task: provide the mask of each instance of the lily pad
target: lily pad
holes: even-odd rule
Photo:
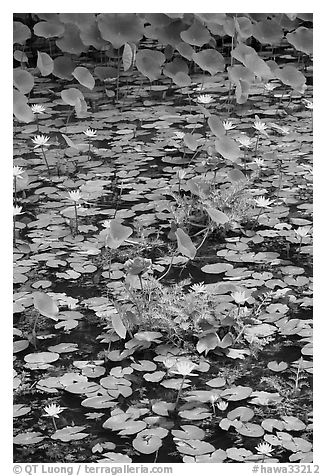
[[[182,430],[172,430],[172,432],[171,432],[173,436],[179,439],[186,440],[202,440],[205,436],[205,431],[198,427],[193,425],[183,425],[181,426]]]
[[[81,432],[87,427],[85,426],[74,426],[72,427],[68,426],[58,430],[52,435],[51,436],[52,439],[61,441],[66,442],[84,439],[85,437],[90,436],[86,433]]]
[[[13,438],[13,443],[17,445],[25,445],[36,444],[45,439],[45,435],[44,437],[40,432],[26,432],[18,435]]]
[[[139,436],[138,434],[137,438],[134,439],[132,443],[134,448],[138,451],[143,454],[151,454],[157,451],[162,445],[162,441],[159,437],[151,435]]]

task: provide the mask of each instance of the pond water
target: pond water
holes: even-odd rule
[[[15,408],[14,461],[19,462],[193,462],[312,461],[312,362],[312,301],[311,188],[312,117],[297,93],[286,99],[287,89],[281,85],[271,97],[261,88],[243,105],[226,104],[228,90],[224,73],[205,84],[203,92],[215,98],[204,114],[196,99],[199,93],[194,87],[176,88],[165,79],[160,86],[140,84],[136,75],[120,78],[120,101],[113,98],[114,87],[97,87],[85,97],[92,106],[83,119],[74,117],[60,97],[61,85],[41,77],[33,91],[32,102],[46,107],[37,124],[15,125],[14,144],[14,164],[24,169],[23,177],[17,181],[16,202],[24,211],[16,218],[14,258],[15,281],[14,300],[15,357],[14,400]],[[236,140],[244,133],[255,140],[239,160],[227,162],[210,155],[207,148],[214,139],[208,120],[212,113],[236,126],[226,133]],[[105,246],[105,220],[113,220],[133,232],[117,246]],[[58,321],[45,316],[41,304],[34,304],[37,290],[59,306]],[[32,137],[41,133],[51,138],[45,151],[51,172],[49,177],[40,149],[33,149]],[[138,257],[152,260],[149,270],[127,274],[125,262]],[[256,136],[253,126],[256,116],[268,124],[268,135]],[[226,224],[207,217],[205,210],[214,208],[229,218]],[[195,243],[196,253],[190,259],[191,243],[176,241],[180,228]],[[255,449],[262,442],[272,445],[272,454],[263,456]],[[194,133],[197,144],[191,149],[179,133]],[[44,408],[53,403],[64,409],[53,418]],[[67,192],[78,190],[82,197],[75,207]],[[185,361],[197,366],[183,374],[177,365]],[[255,201],[267,194],[272,204],[259,207]],[[202,190],[194,194],[192,180],[201,178]],[[82,133],[89,128],[96,130],[96,138],[90,140]],[[308,232],[302,238],[296,232],[301,226]],[[304,96],[310,100],[312,89],[309,85]],[[36,340],[32,329],[37,317]],[[118,333],[128,329],[125,339]],[[208,182],[211,192],[203,191]],[[184,178],[177,175],[185,169]],[[240,171],[235,177],[229,172]]]

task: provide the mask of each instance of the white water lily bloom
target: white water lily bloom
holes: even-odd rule
[[[273,91],[277,86],[278,88],[278,84],[268,83],[267,82],[264,86],[264,89],[269,92]]]
[[[192,291],[195,293],[199,294],[203,294],[207,292],[206,286],[205,286],[203,282],[199,283],[196,283],[191,286],[190,289]]]
[[[50,138],[50,137],[43,135],[36,135],[32,140],[33,143],[35,144],[34,149],[38,148],[39,147],[44,147],[49,145],[48,142]]]
[[[218,399],[219,399],[219,395],[217,394],[212,394],[209,398],[210,401],[213,406]]]
[[[66,409],[66,407],[62,407],[58,405],[54,404],[50,404],[44,408],[44,410],[46,413],[46,415],[43,415],[43,416],[55,418],[59,418],[59,414]]]
[[[259,132],[266,135],[266,129],[268,128],[266,124],[266,123],[263,122],[259,120],[256,120],[254,123],[253,127]]]
[[[258,167],[263,167],[264,165],[265,164],[263,159],[259,158],[255,158],[254,161]]]
[[[72,201],[77,202],[82,198],[82,196],[79,190],[75,190],[77,191],[72,191],[68,192],[69,197]]]
[[[219,403],[218,401],[217,406],[220,411],[225,411],[228,407],[228,402],[222,401],[220,402]]]
[[[255,200],[257,207],[262,208],[270,208],[270,206],[273,202],[273,200],[271,200],[262,196],[261,196],[256,199]]]
[[[173,367],[174,366],[176,362],[176,358],[172,357],[168,357],[164,359],[163,363],[167,369],[169,369]]]
[[[247,300],[247,298],[244,291],[240,292],[241,291],[237,291],[231,294],[231,295],[236,303],[240,305],[245,303]]]
[[[24,172],[23,168],[22,168],[18,166],[13,166],[13,176],[17,178],[22,178],[22,173]]]
[[[95,129],[88,128],[85,132],[84,130],[83,132],[87,137],[91,138],[96,137],[97,133]]]
[[[109,229],[111,225],[111,220],[105,220],[102,225],[104,228],[108,228]]]
[[[185,169],[181,169],[177,171],[177,176],[180,181],[184,179],[188,171]]]
[[[43,114],[45,110],[45,107],[42,105],[38,104],[34,104],[32,105],[31,106],[32,112],[35,114]]]
[[[214,98],[212,96],[208,94],[203,94],[205,95],[199,95],[197,98],[197,102],[198,102],[202,104],[209,104],[214,101]]]
[[[236,125],[233,125],[232,121],[223,121],[223,126],[226,131],[233,129],[237,127]]]
[[[309,101],[310,100],[303,99],[304,104],[305,102],[305,107],[308,109],[313,110],[313,102]]]
[[[255,448],[259,454],[271,457],[272,455],[273,448],[270,444],[266,443],[261,443],[256,447]]]
[[[185,135],[186,134],[180,131],[175,131],[174,133],[177,139],[183,139]]]
[[[295,230],[295,234],[296,233],[298,237],[303,238],[304,238],[309,235],[310,231],[311,231],[311,227],[307,226],[308,227],[300,227]]]
[[[171,371],[172,373],[179,374],[185,377],[186,376],[195,376],[198,374],[194,374],[190,373],[197,367],[197,364],[193,363],[192,361],[186,360],[180,360],[175,363],[175,367],[176,369],[175,371]]]
[[[240,137],[236,139],[241,145],[247,148],[249,148],[252,144],[253,146],[254,140],[249,138],[248,136],[244,135],[245,136],[240,136]]]
[[[22,207],[20,206],[13,206],[13,216],[16,216],[22,214]]]

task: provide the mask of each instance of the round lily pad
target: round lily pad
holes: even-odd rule
[[[264,429],[259,425],[251,423],[246,423],[236,430],[241,434],[241,435],[251,437],[260,437],[264,435]]]
[[[108,395],[106,396],[97,396],[91,397],[84,399],[81,403],[82,406],[87,407],[99,409],[104,408],[109,408],[113,407],[118,404],[116,403],[118,402],[112,401],[113,399],[114,398]]]
[[[39,443],[41,441],[46,437],[39,432],[26,432],[18,435],[13,438],[13,443],[17,445],[27,445]]]
[[[36,352],[31,354],[27,354],[24,358],[25,362],[29,363],[30,364],[45,364],[54,362],[59,359],[59,354],[54,352]]]
[[[160,437],[148,435],[143,437],[139,436],[138,437],[134,439],[132,443],[134,448],[141,453],[146,454],[150,454],[156,452],[162,445],[162,441]]]
[[[212,274],[218,274],[223,273],[233,268],[233,265],[226,263],[216,263],[212,264],[209,264],[202,267],[201,270],[202,271],[205,273]]]
[[[198,427],[194,425],[183,425],[181,426],[182,430],[172,430],[171,434],[172,433],[174,437],[184,440],[202,440],[205,436],[205,431]]]

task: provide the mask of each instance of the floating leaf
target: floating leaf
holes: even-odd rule
[[[177,438],[184,440],[202,440],[205,436],[205,431],[198,427],[193,425],[183,425],[181,426],[182,430],[172,430],[172,435]]]
[[[188,234],[185,233],[181,228],[177,228],[175,232],[178,244],[178,251],[182,254],[190,259],[194,259],[196,255],[197,250]]]
[[[30,364],[46,364],[54,362],[59,359],[59,355],[58,353],[48,352],[34,352],[36,353],[27,354],[24,358],[25,362],[29,363]]]
[[[231,387],[223,391],[220,396],[224,398],[229,401],[236,401],[248,398],[252,393],[254,391],[249,387],[237,386],[235,387]]]
[[[209,443],[200,440],[194,439],[186,439],[188,440],[184,440],[176,441],[176,446],[179,452],[184,454],[191,455],[202,455],[207,453],[211,453],[215,450],[214,446]]]
[[[45,437],[39,432],[24,432],[26,433],[21,433],[14,437],[13,439],[13,443],[17,445],[25,445],[36,444],[43,440]]]
[[[105,396],[96,396],[87,398],[82,401],[81,404],[83,407],[99,409],[105,408],[109,408],[113,407],[118,404],[116,403],[118,402],[112,401],[113,399],[114,398],[108,395],[103,395]]]
[[[34,292],[33,295],[33,301],[35,309],[37,309],[41,315],[52,319],[56,321],[58,321],[58,316],[59,310],[54,300],[47,294],[43,292]]]
[[[161,371],[155,371],[157,372],[149,373],[145,373],[143,376],[143,377],[146,381],[153,382],[160,382],[163,378],[165,376],[165,372]]]
[[[253,437],[257,438],[263,436],[265,432],[263,428],[259,425],[251,423],[245,423],[239,428],[237,428],[238,433],[239,433],[244,436]]]
[[[267,364],[267,367],[271,370],[277,372],[281,372],[287,369],[288,368],[288,364],[286,362],[282,362],[272,361]]]
[[[154,403],[152,406],[152,411],[157,414],[163,416],[169,416],[169,412],[172,412],[175,408],[175,404],[173,403],[162,401],[161,401]]]
[[[206,386],[207,385],[211,387],[216,388],[224,386],[226,384],[226,380],[222,377],[216,377],[206,382]]]
[[[207,407],[197,407],[191,410],[187,410],[179,411],[179,416],[184,419],[191,420],[202,420],[207,418],[211,416],[211,413],[207,411]]]
[[[86,433],[82,433],[82,431],[87,427],[85,426],[74,426],[72,427],[68,426],[58,430],[53,434],[51,436],[52,439],[61,441],[66,442],[84,439],[85,438],[90,435]]]
[[[243,422],[246,422],[251,420],[254,416],[254,412],[251,408],[245,407],[236,407],[235,409],[229,412],[228,411],[227,418],[230,420],[238,419]]]
[[[138,435],[137,438],[134,439],[132,443],[134,448],[138,451],[143,454],[151,454],[157,451],[162,445],[162,439],[156,436],[148,435],[142,436]]]
[[[78,350],[78,344],[74,343],[63,343],[53,346],[51,346],[47,349],[51,352],[63,353],[67,353],[74,352]]]
[[[16,418],[23,416],[27,414],[31,411],[31,407],[23,405],[24,404],[14,404],[13,407],[13,417]]]
[[[98,462],[103,463],[132,463],[132,459],[128,456],[124,454],[120,453],[119,453],[108,452],[103,454],[104,458],[99,460],[98,461]]]
[[[72,73],[72,75],[76,78],[79,83],[91,90],[95,87],[95,82],[94,78],[87,68],[83,67],[76,67]]]
[[[215,263],[203,266],[201,269],[202,272],[210,274],[216,274],[225,273],[225,272],[230,270],[233,269],[233,265],[232,265],[228,263],[223,263],[217,262],[219,263]]]
[[[132,228],[122,225],[117,219],[111,219],[110,222],[110,227],[102,231],[102,236],[104,236],[106,245],[113,249],[117,249],[132,233]]]
[[[14,341],[13,346],[13,353],[17,353],[22,351],[29,347],[30,342],[27,340],[16,340],[18,341]]]

